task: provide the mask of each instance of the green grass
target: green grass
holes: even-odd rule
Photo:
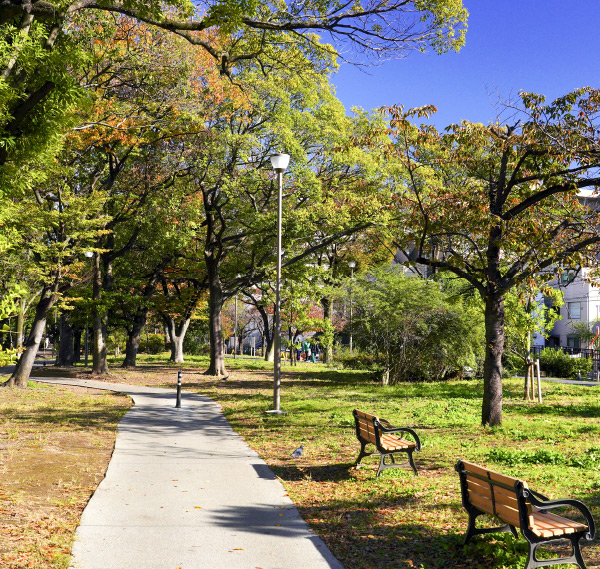
[[[460,492],[454,466],[460,458],[483,464],[501,472],[527,480],[531,487],[553,498],[580,498],[597,517],[600,505],[600,409],[597,389],[544,382],[544,403],[539,405],[521,400],[522,380],[513,379],[505,381],[503,425],[494,429],[480,426],[482,385],[476,380],[439,383],[403,384],[384,388],[366,381],[365,374],[335,371],[320,365],[285,369],[280,404],[287,414],[275,417],[264,413],[271,405],[270,372],[243,371],[244,360],[227,360],[232,373],[228,382],[202,380],[193,386],[221,403],[231,424],[267,462],[284,484],[305,518],[348,569],[373,569],[385,566],[431,568],[462,567],[523,568],[527,551],[525,540],[499,534],[478,537],[463,550],[461,545],[468,518],[460,503]],[[376,457],[365,459],[362,470],[352,468],[359,446],[354,436],[351,411],[356,408],[374,412],[395,424],[414,427],[422,438],[423,451],[415,457],[420,476],[398,469],[386,471],[376,479]],[[600,548],[594,544],[583,549],[589,568],[599,565]],[[299,460],[290,459],[289,453],[303,441],[306,454]]]

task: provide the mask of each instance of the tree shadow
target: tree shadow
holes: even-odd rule
[[[284,481],[310,480],[318,482],[338,482],[351,479],[352,475],[353,463],[339,463],[322,466],[276,465],[270,467],[275,474]]]
[[[560,403],[528,405],[521,402],[517,403],[512,403],[508,402],[505,406],[505,409],[516,415],[525,416],[533,416],[537,415],[542,416],[570,417],[593,418],[600,417],[600,404],[589,403],[575,404],[558,404]]]
[[[462,543],[466,522],[466,514],[464,526],[436,530],[429,522],[399,522],[391,526],[386,516],[391,514],[401,518],[403,511],[422,506],[414,496],[393,496],[385,498],[385,516],[382,511],[383,505],[363,498],[347,499],[300,508],[300,514],[317,534],[322,535],[333,554],[347,567],[358,569],[378,567],[411,568],[423,566],[432,569],[446,569],[450,567],[499,567],[503,565],[497,562],[511,556],[511,565],[526,554],[526,544],[512,538],[505,540],[499,533],[499,538],[492,540],[493,546],[483,540],[477,540],[463,549]],[[226,507],[216,511],[213,522],[234,531],[271,534],[296,538],[303,530],[302,520],[297,518],[293,510],[281,510],[268,505],[261,505],[246,508]],[[425,512],[427,516],[437,516],[436,510]]]

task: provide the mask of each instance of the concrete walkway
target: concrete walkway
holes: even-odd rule
[[[184,392],[180,409],[175,408],[175,392],[171,390],[76,379],[43,378],[38,381],[117,391],[131,396],[136,404],[121,420],[114,452],[106,474],[84,511],[72,551],[71,569],[344,569],[340,563],[301,518],[281,484],[267,466],[232,429],[216,403],[207,397]]]

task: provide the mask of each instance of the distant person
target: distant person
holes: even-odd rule
[[[302,347],[306,361],[309,361],[309,357],[311,356],[311,350],[310,343],[306,340],[302,343]]]

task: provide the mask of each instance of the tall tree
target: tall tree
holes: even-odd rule
[[[600,138],[598,118],[600,91],[585,87],[549,103],[540,95],[522,93],[520,106],[510,109],[513,115],[510,124],[474,124],[466,121],[449,127],[442,135],[429,126],[415,127],[408,119],[433,109],[418,109],[407,113],[400,107],[390,108],[393,144],[386,149],[394,159],[392,168],[400,168],[401,174],[390,187],[391,203],[397,211],[394,240],[410,260],[438,270],[449,271],[467,280],[479,293],[485,306],[485,355],[482,424],[499,425],[502,419],[502,361],[505,333],[505,295],[516,286],[538,283],[551,278],[553,271],[584,266],[596,266],[600,240],[600,209],[596,192],[600,183],[597,173],[600,162]]]
[[[283,147],[293,156],[293,162],[285,177],[283,234],[286,253],[283,265],[288,267],[306,260],[317,250],[372,223],[371,215],[379,209],[373,190],[375,174],[359,162],[361,153],[354,151],[351,157],[354,166],[347,167],[338,148],[351,146],[353,123],[332,93],[327,76],[314,73],[310,84],[294,75],[277,78],[262,77],[250,69],[244,83],[252,86],[250,95],[233,106],[228,100],[208,131],[195,146],[197,155],[193,167],[193,182],[198,189],[204,209],[204,220],[201,234],[210,296],[211,364],[207,373],[225,376],[222,333],[220,321],[223,302],[244,287],[273,281],[277,231],[277,189],[268,157]]]
[[[125,17],[110,18],[98,17],[95,26],[114,31],[110,38],[103,40],[91,38],[89,47],[94,59],[84,70],[88,83],[96,78],[96,85],[88,94],[93,103],[78,129],[70,137],[69,149],[81,173],[81,183],[102,188],[106,195],[104,210],[107,221],[94,247],[97,257],[95,266],[93,374],[107,374],[106,343],[111,306],[116,306],[117,316],[127,306],[133,310],[127,332],[126,365],[135,365],[135,351],[152,296],[160,280],[163,270],[177,254],[177,249],[182,246],[181,231],[173,230],[174,222],[181,213],[184,192],[177,182],[190,168],[183,160],[181,133],[186,114],[193,108],[197,117],[220,97],[218,85],[209,89],[211,82],[218,81],[218,74],[207,70],[207,56],[202,57],[185,42],[165,32],[147,27]],[[128,257],[142,259],[133,272]],[[136,277],[139,287],[131,285]]]
[[[61,172],[52,177],[52,183],[47,183],[40,187],[35,186],[32,193],[18,204],[18,215],[10,223],[18,227],[21,240],[15,246],[28,253],[31,258],[29,278],[36,283],[37,290],[36,305],[30,332],[25,342],[25,349],[17,364],[16,369],[7,382],[8,386],[26,386],[43,334],[49,310],[59,301],[66,292],[82,279],[86,278],[83,261],[86,244],[97,238],[106,220],[101,212],[103,196],[97,193],[90,193],[70,185],[71,171],[61,163],[57,168],[63,167]]]

